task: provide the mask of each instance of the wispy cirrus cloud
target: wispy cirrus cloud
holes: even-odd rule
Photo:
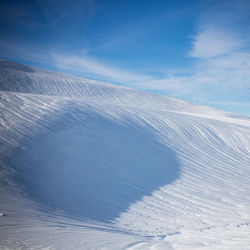
[[[131,84],[135,84],[137,82],[148,81],[152,79],[152,77],[148,75],[140,74],[133,72],[117,68],[113,66],[109,66],[105,63],[101,62],[94,57],[88,56],[85,51],[82,55],[68,54],[64,54],[52,53],[52,59],[54,60],[55,64],[58,68],[69,70],[87,76],[95,77],[95,78],[113,82],[126,84],[131,86]]]
[[[191,56],[197,58],[211,58],[225,55],[230,54],[240,49],[245,45],[246,41],[244,40],[239,39],[236,35],[230,32],[228,32],[222,29],[215,28],[204,28],[194,37],[193,41],[193,45],[192,49],[190,53]]]
[[[200,79],[207,79],[202,83],[209,87],[215,92],[220,89],[232,97],[233,92],[235,96],[239,95],[247,97],[247,92],[249,96],[250,82],[250,45],[249,47],[250,35],[249,31],[243,32],[243,30],[247,28],[242,26],[242,21],[238,16],[234,17],[235,10],[228,12],[223,12],[223,20],[219,14],[220,13],[207,14],[207,18],[203,18],[199,26],[199,31],[193,39],[192,48],[189,55],[195,59],[195,66],[196,72],[194,76],[200,84]],[[238,94],[234,93],[236,88],[238,89]],[[244,12],[242,9],[242,14],[244,18]]]

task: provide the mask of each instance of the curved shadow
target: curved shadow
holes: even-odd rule
[[[54,125],[54,129],[40,134],[34,141],[25,143],[25,150],[21,150],[12,156],[11,163],[16,172],[15,179],[17,183],[23,186],[28,196],[37,201],[48,206],[53,209],[60,209],[74,217],[87,218],[105,222],[112,221],[128,208],[133,203],[139,200],[145,195],[149,195],[160,187],[174,181],[179,176],[180,167],[174,152],[156,140],[148,129],[143,128],[132,122],[128,121],[123,125],[96,114],[86,114],[84,120],[74,123],[70,114],[66,115]]]

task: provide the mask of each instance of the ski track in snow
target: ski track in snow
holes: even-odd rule
[[[250,118],[136,90],[90,80],[77,78],[38,69],[12,62],[0,61],[0,159],[1,163],[0,182],[0,249],[250,249]]]

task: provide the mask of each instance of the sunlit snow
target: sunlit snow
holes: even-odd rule
[[[0,248],[15,249],[250,249],[250,118],[128,88],[41,70],[13,62],[0,61],[0,159],[1,163],[0,182]]]

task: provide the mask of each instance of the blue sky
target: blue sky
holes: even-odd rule
[[[100,0],[65,1],[61,0],[25,0],[21,1],[0,1],[0,58],[12,60],[51,70],[98,80],[105,81],[164,94],[169,96],[213,106],[230,111],[250,115],[250,2],[246,0],[230,0],[174,1],[118,0],[114,1]]]

